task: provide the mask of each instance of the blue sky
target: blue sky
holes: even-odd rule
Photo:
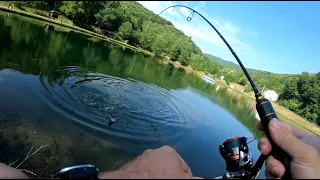
[[[207,18],[218,30],[230,44],[246,67],[273,72],[295,74],[305,71],[315,73],[320,71],[320,31],[320,2],[293,2],[278,2],[274,1],[266,2],[259,1],[253,2],[246,1],[241,2],[231,1],[222,2],[214,1],[210,2],[200,1],[189,2],[185,1],[137,1],[145,7],[157,14],[167,7],[178,4],[188,6],[196,10]],[[175,27],[183,31],[186,35],[191,36],[193,40],[201,49],[204,53],[208,53],[236,63],[235,59],[220,38],[208,24],[199,16],[195,14],[193,18],[189,23],[186,19],[191,12],[183,8],[176,8],[165,11],[161,16],[172,22]]]

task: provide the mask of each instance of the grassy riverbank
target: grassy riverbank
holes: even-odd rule
[[[14,8],[10,9],[2,5],[4,5],[5,4],[0,4],[0,10],[6,11],[17,14],[22,15],[40,20],[55,24],[69,28],[77,32],[87,35],[96,37],[101,39],[104,40],[123,46],[126,48],[128,48],[137,52],[140,52],[153,56],[155,55],[153,53],[130,45],[120,41],[107,37],[91,31],[75,26],[69,23],[63,22],[60,20],[55,20],[39,15],[24,11]]]
[[[130,45],[124,42],[113,39],[103,35],[99,34],[99,29],[96,29],[95,32],[75,26],[72,22],[63,16],[61,16],[56,20],[51,19],[47,17],[47,13],[45,11],[37,10],[30,8],[24,7],[19,9],[15,7],[12,9],[7,8],[7,2],[0,2],[0,9],[5,11],[14,13],[33,18],[41,21],[45,21],[49,23],[59,25],[64,27],[69,28],[79,33],[111,42],[132,50],[136,52],[141,52],[148,55],[154,56],[154,53]],[[275,109],[279,115],[281,120],[288,122],[296,126],[306,130],[320,136],[320,129],[315,125],[307,121],[301,117],[292,112],[285,108],[275,103],[273,103]],[[197,74],[200,78],[203,73],[193,69],[190,65],[186,67],[181,65],[179,61],[173,62],[169,60],[171,58],[164,58],[164,63],[171,63],[177,68],[181,68],[185,69],[185,72],[189,73],[193,73]],[[234,84],[232,89],[236,92],[248,97],[249,102],[255,103],[254,98],[251,93],[245,93],[238,85]],[[226,85],[225,83],[220,82],[221,84]]]
[[[298,115],[286,108],[282,106],[281,106],[275,102],[271,102],[274,108],[277,113],[280,120],[288,123],[294,125],[294,126],[309,132],[315,135],[320,137],[320,129],[317,125],[310,122],[306,120],[302,117]],[[228,87],[233,90],[233,91],[232,95],[237,96],[241,95],[246,97],[248,103],[251,103],[252,108],[255,108],[256,100],[255,102],[255,97],[253,92],[247,93],[243,91],[245,87],[240,85],[236,83],[231,83],[231,87]],[[216,82],[224,86],[227,86],[225,82],[218,79],[217,78]]]

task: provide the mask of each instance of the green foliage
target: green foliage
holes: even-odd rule
[[[83,28],[89,28],[93,26],[99,27],[104,32],[116,34],[123,40],[128,40],[128,44],[141,47],[143,49],[171,57],[173,61],[179,61],[184,66],[192,65],[194,69],[208,73],[215,74],[219,72],[221,68],[217,63],[211,61],[210,59],[203,55],[199,47],[187,36],[181,31],[175,28],[172,23],[157,15],[145,8],[140,4],[136,2],[126,1],[63,1],[56,3],[54,7],[59,9],[62,13],[72,20],[74,24]],[[49,7],[49,2],[43,1],[36,2],[22,1],[21,5],[36,8],[40,8]]]
[[[120,6],[120,2],[114,1],[109,1],[111,2],[106,2],[106,3],[102,9],[96,14],[94,15],[96,19],[95,24],[96,25],[103,29],[114,32],[118,31],[118,30],[122,23],[123,22],[127,21],[129,19],[126,17],[125,10]]]
[[[100,11],[103,7],[104,2],[98,1],[62,1],[62,3],[60,7],[59,8],[60,11],[68,17],[71,18],[74,23],[83,27],[85,27],[95,22],[96,22],[95,17],[94,15]]]
[[[238,79],[237,83],[240,84],[244,86],[248,81],[246,77],[244,76],[242,76],[242,77]]]
[[[127,21],[123,23],[122,24],[119,28],[119,30],[118,34],[125,39],[132,39],[133,35],[133,30],[132,23]]]
[[[252,87],[250,87],[252,86],[248,84],[245,88],[244,91],[248,93],[253,91]]]
[[[283,74],[279,74],[258,70],[248,69],[250,75],[259,89],[268,89],[275,90],[279,95],[280,93],[278,103],[283,106],[300,115],[310,121],[320,125],[320,71],[316,74],[310,74],[305,72],[300,75]],[[219,76],[224,75],[226,82],[236,82],[244,86],[247,80],[239,66],[232,62],[221,59],[216,57],[209,54],[204,54],[208,57],[213,61],[226,66],[220,71]],[[251,92],[252,90],[251,86],[247,85],[244,91],[247,92]]]
[[[182,60],[181,63],[182,66],[188,66],[188,62],[186,60]]]
[[[211,60],[217,62],[217,63],[222,65],[226,68],[231,68],[240,70],[240,66],[239,65],[234,63],[230,61],[225,60],[219,57],[209,54],[204,53],[204,55],[208,57]]]
[[[86,28],[93,26],[97,26],[104,32],[111,32],[121,37],[130,44],[160,54],[171,57],[173,61],[179,61],[182,65],[186,66],[190,64],[194,69],[219,76],[224,75],[226,82],[236,82],[243,85],[248,81],[242,71],[236,65],[231,62],[225,63],[231,65],[224,69],[220,64],[223,60],[216,57],[208,57],[201,52],[200,48],[196,46],[194,42],[181,31],[176,29],[170,22],[162,18],[145,8],[140,4],[136,2],[126,1],[62,1],[18,1],[14,3],[18,6],[25,6],[44,10],[57,9],[63,14],[72,19],[74,24],[81,27]],[[313,122],[320,124],[320,89],[320,72],[316,74],[303,73],[299,75],[277,74],[258,70],[248,69],[249,72],[259,89],[265,88],[274,90],[280,94],[279,103]],[[251,91],[251,87],[247,86],[245,92]],[[65,41],[59,37],[55,37],[62,42]],[[58,45],[51,44],[52,48]]]
[[[319,106],[320,98],[320,88],[319,73],[315,74],[311,74],[304,72],[296,78],[291,80],[286,83],[282,94],[280,94],[279,99],[279,103],[284,106],[293,111],[304,117],[308,120],[317,124],[320,125],[320,104]]]
[[[231,69],[229,69],[225,68],[221,70],[219,74],[221,77],[222,75],[226,78],[224,78],[226,82],[236,82],[243,76],[243,72],[239,71],[238,71]]]
[[[298,92],[298,88],[297,83],[299,79],[297,78],[298,79],[293,79],[289,81],[288,80],[285,84],[285,87],[279,97],[279,99],[285,99],[292,100],[294,99],[299,100],[300,96]]]
[[[251,77],[259,89],[265,88],[266,89],[270,89],[276,91],[279,95],[283,92],[285,84],[288,81],[294,80],[297,76],[298,75],[279,74],[263,71],[258,70],[248,69],[248,71]],[[235,82],[240,84],[243,85],[248,81],[243,72],[241,69],[228,68],[224,68],[220,70],[219,76],[224,76],[226,81],[229,82]]]
[[[297,75],[282,74],[278,74],[259,70],[251,69],[247,68],[248,71],[250,75],[259,89],[263,89],[262,88],[275,90],[278,94],[281,94],[284,88],[284,84],[292,79],[296,78]],[[226,81],[229,82],[236,82],[240,84],[244,83],[239,81],[241,77],[245,76],[239,65],[234,63],[230,61],[224,60],[218,57],[208,54],[203,54],[208,57],[209,57],[209,59],[219,64],[225,66],[221,70],[219,74],[219,76],[224,76]],[[244,82],[243,78],[242,79]]]
[[[83,2],[71,1],[65,1],[61,7],[60,6],[60,11],[62,12],[69,17],[72,17],[72,19],[77,15],[79,16],[83,14],[84,14],[84,9],[82,8],[83,4]]]
[[[178,71],[181,72],[185,73],[186,72],[184,68],[180,67],[179,66]]]
[[[15,6],[20,7],[24,6],[38,9],[45,10],[49,10],[47,9],[53,6],[52,1],[15,1],[13,2]]]
[[[215,74],[219,73],[219,72],[221,68],[218,64],[213,61],[209,60],[209,58],[201,54],[192,54],[190,60],[191,60],[191,64],[194,68],[203,72],[207,74],[208,73]]]

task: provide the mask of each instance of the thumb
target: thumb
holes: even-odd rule
[[[283,150],[290,156],[293,158],[297,159],[306,160],[306,158],[311,158],[313,157],[308,157],[308,154],[312,154],[309,152],[312,151],[312,147],[308,145],[303,142],[296,137],[294,136],[293,132],[292,127],[284,123],[283,123],[276,119],[274,119],[270,121],[269,125],[269,129],[270,135],[275,144],[277,145]]]

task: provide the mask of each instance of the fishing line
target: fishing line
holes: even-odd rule
[[[194,11],[192,11],[192,13],[187,17],[187,21],[191,21],[193,17],[194,13]]]
[[[246,143],[249,144],[255,140],[256,140],[256,137],[249,137],[254,139]],[[249,138],[248,137],[248,139],[249,139]]]
[[[273,157],[283,163],[285,167],[285,174],[281,177],[284,179],[291,179],[291,173],[290,169],[291,157],[278,146],[274,142],[270,135],[268,127],[270,120],[274,119],[278,120],[278,117],[270,101],[263,96],[258,89],[248,72],[235,52],[229,44],[216,28],[212,25],[210,21],[208,21],[205,17],[195,10],[189,7],[182,5],[174,5],[166,8],[160,13],[155,17],[153,21],[159,16],[166,10],[173,7],[183,7],[188,9],[193,12],[188,16],[187,21],[190,21],[195,13],[196,13],[206,21],[215,31],[224,42],[235,58],[248,80],[254,92],[256,99],[256,108],[264,128],[264,132],[267,137],[272,145],[272,149],[271,153]],[[265,160],[265,156],[261,154],[258,160],[258,166],[253,167],[256,170],[261,168],[261,162]],[[243,177],[241,173],[239,174],[235,174]],[[229,172],[225,173],[230,176]],[[150,28],[151,22],[149,26]]]

